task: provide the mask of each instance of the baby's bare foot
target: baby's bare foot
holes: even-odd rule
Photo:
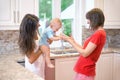
[[[54,66],[55,65],[51,64],[46,65],[50,68],[54,68]]]

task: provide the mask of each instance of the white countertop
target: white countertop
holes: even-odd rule
[[[33,73],[26,69],[21,65],[16,62],[19,60],[25,59],[24,58],[24,56],[20,54],[16,54],[14,53],[12,54],[0,54],[0,80],[43,80],[43,79]],[[51,59],[59,58],[70,57],[79,56],[79,53],[74,53],[60,54],[55,54],[51,53],[51,55],[50,53]],[[108,48],[110,49],[104,49],[102,52],[102,54],[109,53],[120,53],[120,49],[116,48],[118,49],[114,48],[116,49],[112,48]]]
[[[26,69],[21,65],[17,63],[17,60],[23,59],[25,57],[20,54],[0,54],[0,80],[43,80],[43,79],[33,73]]]

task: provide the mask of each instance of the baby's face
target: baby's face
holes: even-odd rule
[[[87,24],[90,24],[90,20],[88,18],[87,20]]]
[[[41,26],[38,22],[37,24],[37,29]]]
[[[59,30],[62,26],[61,24],[57,23],[53,25],[53,31],[55,32]]]

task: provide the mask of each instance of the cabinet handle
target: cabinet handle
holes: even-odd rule
[[[14,23],[16,23],[16,11],[14,11]]]
[[[19,19],[20,15],[19,17],[19,11],[17,11],[17,23],[21,22],[20,21]]]

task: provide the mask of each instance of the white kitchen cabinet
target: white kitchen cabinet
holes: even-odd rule
[[[118,29],[116,28],[120,29],[120,14],[119,16],[120,10],[120,5],[119,7],[120,0],[111,0],[113,1],[109,0],[94,0],[95,2],[94,1],[94,6],[102,9],[104,13],[105,17],[105,28],[107,28]]]
[[[55,66],[55,68],[51,68],[53,69],[47,67],[46,65],[45,69],[45,80],[72,80],[74,77],[75,73],[73,69],[76,62],[78,58],[78,56],[74,57],[70,56],[72,57],[67,57],[59,58],[51,59],[51,61]]]
[[[15,1],[13,0],[0,0],[0,12],[1,10],[0,15],[0,25],[6,25],[10,25],[14,23],[15,15],[14,9],[15,7]],[[0,26],[0,27],[1,27],[2,26]]]
[[[115,54],[110,53],[108,54],[102,54],[99,59],[96,65],[96,76],[95,80],[113,80],[113,55]]]
[[[103,12],[105,16],[105,19],[104,28],[109,29],[120,29],[120,14],[119,16],[120,10],[120,5],[119,7],[120,0],[111,0],[113,1],[109,0],[85,0],[84,4],[85,2],[85,10],[84,17],[86,13],[87,12],[92,9],[95,8],[100,8]],[[86,28],[87,27],[89,26],[85,23],[82,24],[85,24]],[[84,22],[86,22],[85,19]]]
[[[73,69],[76,62],[78,58],[79,57],[70,57],[68,58],[59,58],[55,60],[55,68],[56,66],[55,71],[55,80],[71,80],[75,77],[74,76],[75,73]]]
[[[38,16],[38,3],[39,5],[38,0],[0,0],[0,11],[1,9],[0,18],[0,27],[7,25],[7,26],[14,25],[18,25],[22,22],[21,21],[25,14],[29,13],[34,14]]]
[[[53,68],[48,68],[48,67],[45,63],[45,80],[55,80],[55,68],[57,67]],[[55,59],[51,59],[52,64],[55,65]]]
[[[96,75],[95,80],[119,80],[120,78],[120,74],[119,76],[120,71],[119,67],[120,69],[120,54],[118,53],[107,53],[105,54],[101,54],[101,55],[96,65]]]
[[[18,0],[18,6],[19,4],[18,9],[18,14],[19,20],[18,18],[18,23],[20,23],[23,18],[25,14],[29,13],[32,14],[36,14],[34,15],[38,16],[38,13],[39,9],[38,11],[39,0]]]
[[[120,80],[120,53],[116,53],[115,55],[114,53],[114,79],[112,80]]]

